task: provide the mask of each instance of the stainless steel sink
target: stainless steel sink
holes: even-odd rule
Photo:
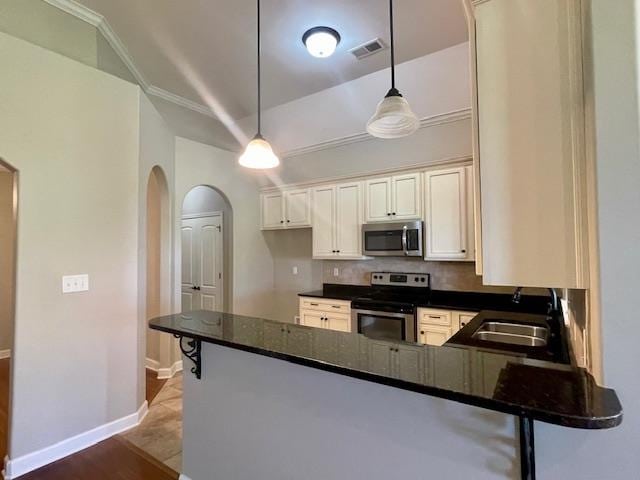
[[[544,347],[548,344],[549,331],[547,327],[500,322],[486,322],[471,336],[475,339],[521,346],[536,347]]]

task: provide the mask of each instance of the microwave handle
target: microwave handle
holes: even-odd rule
[[[402,239],[402,244],[405,256],[408,256],[409,252],[408,251],[407,232],[407,228],[406,224],[403,228]]]

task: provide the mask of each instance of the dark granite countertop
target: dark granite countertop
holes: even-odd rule
[[[586,370],[565,365],[530,359],[520,356],[485,351],[474,348],[436,347],[369,339],[357,333],[346,333],[218,312],[199,311],[154,318],[149,324],[152,329],[270,357],[314,368],[496,411],[569,427],[592,429],[613,428],[622,422],[622,408],[615,391],[598,386]],[[390,356],[397,358],[397,371],[388,371]],[[206,360],[201,369],[206,370]]]
[[[425,297],[424,302],[418,303],[419,307],[478,312],[485,310],[503,311],[527,313],[546,314],[548,308],[549,298],[544,296],[523,295],[519,304],[512,303],[512,295],[505,294],[466,292],[454,291],[432,290],[429,297]],[[334,299],[351,301],[358,297],[367,295],[373,291],[372,287],[362,285],[324,284],[323,289],[299,294],[304,297]]]

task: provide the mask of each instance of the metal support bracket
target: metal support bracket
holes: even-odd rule
[[[532,418],[520,415],[519,420],[520,459],[521,469],[521,476],[522,480],[535,480],[536,478],[535,464],[534,435],[534,422]]]
[[[201,351],[201,341],[199,340],[193,339],[179,335],[174,335],[174,337],[178,339],[181,352],[190,360],[195,364],[191,369],[191,373],[193,373],[197,379],[201,379],[202,366]]]

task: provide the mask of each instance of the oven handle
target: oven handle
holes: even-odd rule
[[[408,228],[406,224],[403,227],[402,240],[402,244],[405,256],[409,256],[408,247],[408,242],[407,237],[408,233],[407,232]]]

